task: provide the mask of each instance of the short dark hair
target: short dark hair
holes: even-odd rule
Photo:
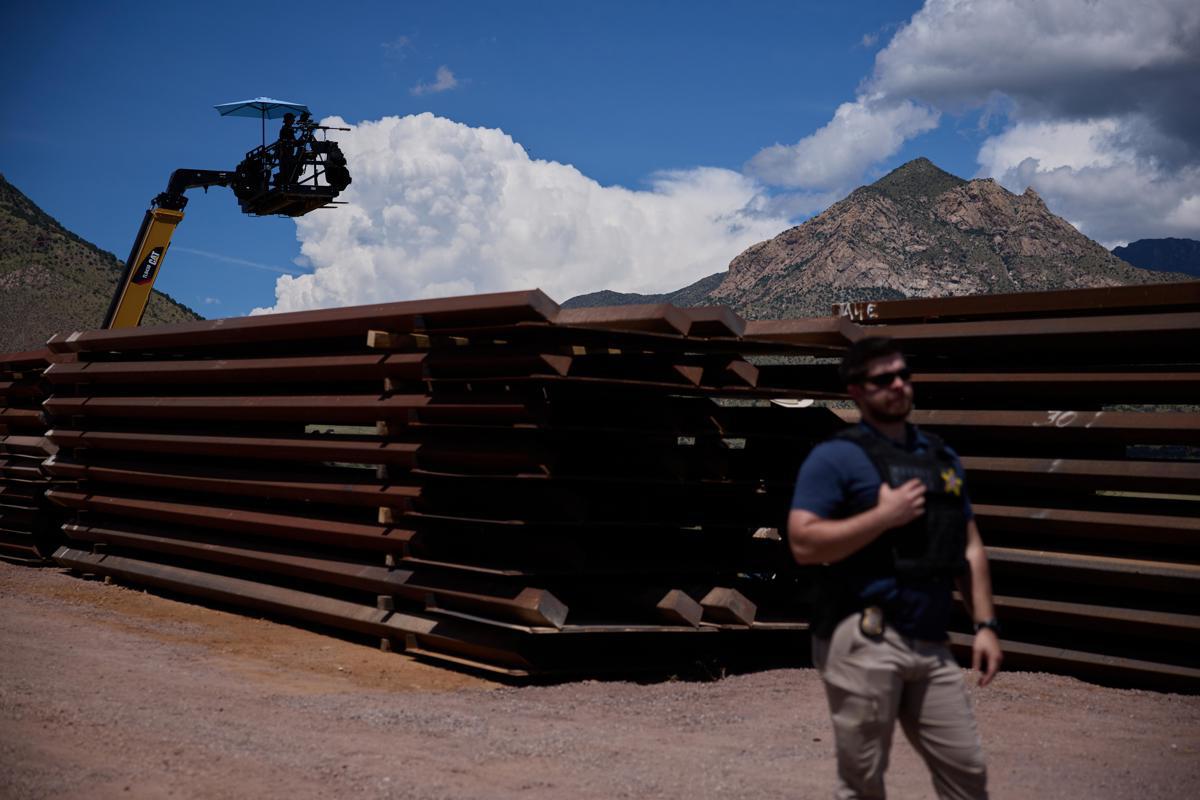
[[[867,375],[867,365],[871,361],[879,358],[903,354],[891,337],[866,337],[854,343],[845,353],[838,372],[840,378],[845,385],[853,385],[863,383]]]

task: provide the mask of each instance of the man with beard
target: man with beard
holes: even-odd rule
[[[938,438],[907,422],[914,397],[906,359],[890,339],[875,337],[856,342],[846,354],[838,373],[861,412],[861,423],[814,448],[800,469],[788,523],[788,540],[794,558],[801,564],[821,564],[813,626],[813,658],[825,685],[835,733],[838,768],[837,798],[885,798],[884,779],[896,720],[930,771],[939,798],[986,798],[986,772],[982,751],[961,671],[948,648],[947,630],[956,582],[976,626],[972,666],[980,671],[979,686],[990,683],[1002,659],[993,607],[987,559],[964,487],[964,474],[957,455]]]

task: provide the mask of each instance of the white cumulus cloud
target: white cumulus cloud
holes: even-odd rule
[[[937,127],[938,113],[908,101],[893,104],[873,102],[865,97],[840,105],[830,123],[792,145],[774,145],[757,153],[747,165],[747,171],[775,185],[809,189],[840,188],[857,181],[870,165],[895,153],[908,138]]]
[[[532,159],[517,142],[500,130],[472,127],[428,114],[364,122],[337,137],[349,160],[353,183],[340,198],[348,204],[296,219],[302,256],[313,269],[312,274],[279,277],[274,306],[256,313],[538,287],[557,300],[598,289],[650,292],[674,290],[727,267],[729,261],[749,245],[774,236],[788,225],[787,217],[774,210],[755,180],[731,170],[704,168],[655,174],[647,191],[601,185],[567,164]]]
[[[1192,0],[964,0],[929,0],[877,55],[868,90],[892,98],[910,98],[951,112],[979,107],[998,94],[1010,99],[1018,119],[1085,120],[1140,113],[1168,134],[1200,146],[1195,134],[1200,133],[1200,83],[1196,79],[1200,61],[1200,5]]]
[[[1093,122],[1019,123],[1002,134],[988,139],[979,153],[981,173],[992,176],[1014,192],[1031,185],[1054,210],[1071,219],[1082,231],[1109,247],[1138,238],[1194,237],[1200,234],[1200,165],[1188,165],[1169,170],[1121,145],[1122,123],[1116,119],[1104,119]]]
[[[449,68],[443,65],[437,68],[434,81],[430,83],[419,83],[410,89],[410,93],[417,96],[426,94],[444,92],[458,87],[460,82]]]
[[[871,166],[897,152],[904,142],[936,126],[939,114],[981,113],[988,124],[998,122],[1004,130],[983,142],[978,157],[981,175],[995,177],[1019,192],[1032,184],[1054,209],[1102,242],[1165,235],[1200,237],[1197,213],[1200,166],[1200,4],[1193,0],[929,0],[877,54],[873,73],[865,78],[854,102],[842,105],[824,128],[792,145],[767,148],[751,159],[747,169],[766,183],[809,190],[857,184]]]
[[[1116,161],[1110,142],[1119,129],[1119,122],[1110,118],[1090,122],[1039,122],[1017,124],[1002,134],[988,138],[981,148],[978,159],[984,173],[991,175],[1001,174],[1028,158],[1033,158],[1048,168],[1067,166],[1075,168],[1112,166]]]

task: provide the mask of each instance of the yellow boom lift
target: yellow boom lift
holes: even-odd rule
[[[349,130],[313,124],[306,106],[263,98],[216,107],[224,115],[263,116],[263,145],[248,152],[235,171],[177,169],[171,174],[166,190],[155,197],[147,210],[104,321],[103,329],[138,327],[176,227],[183,218],[189,189],[223,186],[232,188],[244,213],[259,216],[270,215],[299,216],[319,208],[331,207],[333,201],[351,182],[345,158],[337,143],[327,138],[328,130]],[[265,140],[266,118],[281,116],[284,120],[279,140],[268,145]]]

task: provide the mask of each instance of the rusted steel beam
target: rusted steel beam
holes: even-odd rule
[[[451,352],[431,354],[427,361],[427,377],[431,379],[470,379],[494,376],[515,375],[567,375],[573,363],[573,357],[565,355],[552,353],[507,353],[504,347],[463,353]]]
[[[46,347],[32,350],[13,352],[0,354],[0,372],[20,372],[30,369],[39,370],[49,364],[50,352]]]
[[[562,628],[569,609],[554,595],[546,590],[526,587],[510,600],[500,600],[485,595],[442,588],[434,590],[423,590],[426,611],[436,613],[448,611],[469,614],[476,618],[505,620],[511,619],[518,623],[542,630],[558,630]]]
[[[40,497],[46,488],[46,480],[41,479],[33,481],[15,480],[7,480],[0,484],[0,497],[10,498],[9,502],[16,502],[18,498],[22,503],[29,499]]]
[[[1200,686],[1200,669],[1121,657],[1004,639],[1003,644],[1006,668],[1059,672],[1153,687],[1160,691],[1165,688],[1180,688],[1193,692]],[[973,636],[950,632],[951,648],[961,659],[970,660]]]
[[[670,372],[653,379],[638,376],[623,378],[592,377],[588,376],[529,375],[497,376],[485,378],[456,378],[451,381],[444,380],[434,387],[435,394],[440,389],[453,392],[459,392],[463,383],[495,391],[506,391],[509,386],[517,386],[534,394],[544,386],[557,386],[576,387],[583,391],[627,392],[626,401],[635,391],[647,397],[673,391],[699,396],[707,394],[710,387],[700,387],[696,382],[702,373],[701,368],[670,368]]]
[[[834,354],[867,335],[857,325],[842,318],[817,318],[815,319],[755,320],[747,321],[743,334],[744,339],[791,344],[800,347],[813,347],[821,354]]]
[[[911,422],[944,434],[953,442],[961,437],[978,438],[982,436],[1035,438],[1084,442],[1118,442],[1134,444],[1200,444],[1200,413],[1184,412],[1130,412],[1055,410],[1016,411],[986,409],[982,410],[914,410],[910,416]],[[834,413],[848,424],[857,423],[861,417],[857,409],[833,409]]]
[[[841,411],[822,406],[800,407],[784,407],[773,403],[756,407],[717,407],[713,409],[710,418],[715,428],[711,431],[729,438],[743,438],[747,440],[746,447],[750,447],[753,440],[796,438],[813,443],[820,441],[844,427],[848,423],[839,416]]]
[[[27,535],[13,533],[6,531],[0,530],[0,556],[18,561],[25,564],[36,564],[40,562],[41,558],[33,544],[32,538]]]
[[[74,509],[141,520],[149,520],[289,540],[313,542],[347,548],[388,552],[402,552],[413,535],[412,531],[393,527],[352,523],[205,505],[126,498],[54,488],[47,492],[47,498],[58,505]]]
[[[404,332],[451,328],[474,324],[508,325],[524,321],[546,322],[557,316],[558,306],[538,290],[413,301],[213,320],[120,330],[87,331],[54,335],[46,345],[52,353],[81,352],[190,350],[231,345],[245,346],[266,342],[289,342],[364,336],[370,328]]]
[[[438,576],[338,559],[330,556],[315,556],[242,546],[213,536],[169,537],[120,528],[67,524],[63,530],[71,540],[103,543],[154,553],[161,553],[294,577],[380,595],[400,597],[427,606],[431,595],[439,606],[463,608],[499,618],[537,626],[561,627],[567,616],[567,608],[549,591],[527,587],[498,587],[469,574]]]
[[[5,480],[13,480],[36,481],[41,480],[43,477],[37,466],[27,466],[23,464],[14,464],[11,459],[0,459],[0,476]]]
[[[712,583],[695,585],[695,576],[683,576],[660,572],[647,574],[634,580],[607,579],[584,575],[571,575],[556,578],[563,600],[571,606],[571,627],[573,631],[585,632],[595,626],[646,627],[682,626],[693,630],[700,626],[707,612],[697,600],[709,593]],[[729,612],[728,623],[745,627],[753,623],[753,609],[744,605],[730,613],[727,604],[717,600],[714,613]],[[690,585],[680,588],[668,588],[677,580],[688,580]],[[738,611],[744,612],[744,621],[731,616]],[[711,626],[718,623],[707,619]]]
[[[471,344],[471,340],[465,337],[440,334],[410,333],[392,333],[387,331],[369,330],[366,337],[366,346],[373,350],[412,351],[428,351],[434,349],[465,346]]]
[[[698,602],[681,589],[672,589],[661,595],[655,604],[655,613],[660,620],[668,624],[677,624],[698,627],[703,617],[704,609]]]
[[[380,464],[401,468],[416,468],[474,473],[543,472],[554,456],[547,449],[528,438],[489,438],[485,432],[475,436],[478,444],[450,437],[436,437],[428,444],[332,433],[280,438],[159,434],[145,434],[137,432],[100,432],[51,429],[47,434],[52,449],[150,452],[169,455],[240,456],[262,460],[282,459],[323,463],[360,464]],[[276,468],[276,474],[286,477],[287,468]],[[212,468],[204,467],[204,475],[214,474]],[[37,464],[45,457],[37,456]]]
[[[517,448],[489,448],[482,446],[429,444],[423,446],[414,469],[433,472],[442,471],[457,471],[464,474],[503,475],[514,473],[544,474],[557,458],[554,454],[541,447]]]
[[[916,373],[912,379],[918,405],[945,404],[957,401],[989,402],[993,407],[1019,402],[1044,406],[1049,400],[1059,406],[1078,402],[1085,408],[1124,403],[1190,403],[1200,396],[1200,372],[1192,371],[1169,372],[985,373],[963,371],[951,373]]]
[[[421,445],[416,443],[385,441],[379,439],[320,434],[292,437],[213,436],[132,432],[105,432],[57,428],[47,431],[46,438],[61,449],[89,448],[94,450],[185,455],[222,456],[260,460],[287,460],[381,464],[409,467],[416,466]]]
[[[477,473],[437,473],[421,470],[410,473],[427,487],[426,501],[422,506],[422,514],[456,519],[499,517],[570,523],[586,520],[634,523],[639,517],[659,525],[676,514],[679,524],[695,525],[697,518],[728,527],[735,518],[772,513],[790,496],[792,482],[780,475],[778,480],[765,482],[751,475],[739,480],[693,478],[673,481],[651,472],[638,475],[551,475],[545,478]],[[473,494],[459,502],[456,496],[460,491]]]
[[[430,421],[491,420],[521,421],[529,418],[530,412],[524,404],[509,402],[454,403],[437,401],[429,396],[412,394],[387,396],[361,395],[206,397],[50,397],[43,405],[51,415],[71,417],[253,421],[291,421],[315,423],[364,423],[384,419],[409,419]]]
[[[961,461],[969,476],[975,481],[1017,483],[1042,487],[1059,486],[1083,486],[1093,489],[1118,489],[1158,492],[1200,492],[1200,463],[1155,461],[1111,461],[1076,459],[1009,458],[963,456]]]
[[[36,409],[31,409],[11,407],[0,408],[0,424],[4,425],[9,432],[18,431],[36,430],[45,427],[41,416],[41,412]]]
[[[0,505],[0,529],[23,535],[32,535],[38,515],[38,509],[33,507],[23,507],[11,505]]]
[[[471,353],[399,353],[375,355],[348,355],[309,357],[107,362],[84,362],[51,365],[45,376],[54,385],[101,384],[167,384],[198,383],[221,384],[333,383],[341,381],[383,379],[417,381],[429,378],[467,378],[511,374],[566,374],[571,362],[571,357],[557,354],[514,354],[499,350]]]
[[[993,566],[1023,573],[1032,572],[1047,576],[1086,580],[1107,585],[1135,587],[1162,592],[1173,592],[1190,595],[1200,593],[1200,566],[1194,564],[1092,555],[1048,552],[989,546],[987,550],[989,561]]]
[[[415,637],[416,643],[432,655],[444,652],[470,662],[476,668],[519,675],[528,674],[524,660],[515,650],[513,638],[487,628],[415,613],[392,611],[252,581],[110,555],[98,555],[63,546],[53,556],[61,565],[78,570],[112,576],[131,583],[168,589],[245,608],[249,608],[387,639],[394,637],[402,642],[408,637]]]
[[[699,602],[704,612],[703,618],[705,622],[748,626],[753,624],[757,611],[757,606],[736,589],[726,587],[713,587]]]
[[[70,462],[55,457],[44,464],[44,469],[53,477],[91,481],[98,483],[169,489],[191,492],[199,492],[365,507],[387,506],[405,508],[422,495],[419,486],[381,483],[375,480],[373,471],[369,477],[351,475],[344,471],[326,478],[302,473],[291,476],[283,469],[272,469],[265,477],[261,470],[256,471],[227,469],[207,471],[180,465],[146,468]]]
[[[10,466],[24,466],[36,468],[41,464],[46,455],[40,453],[36,455],[9,453],[0,453],[0,463]]]
[[[592,623],[580,625],[566,624],[561,631],[552,634],[563,638],[596,639],[618,633],[639,633],[643,639],[650,640],[650,634],[664,634],[682,642],[705,634],[718,635],[707,641],[715,645],[726,637],[731,643],[737,637],[753,637],[756,630],[760,635],[770,632],[789,634],[796,634],[808,631],[810,626],[806,620],[773,621],[755,621],[749,625],[713,623],[703,622],[699,628],[691,628],[681,625],[625,624],[612,624]],[[743,638],[747,645],[753,638]],[[636,657],[636,650],[629,656]],[[790,639],[781,639],[782,644]]]
[[[1038,535],[1078,537],[1084,539],[1110,539],[1178,545],[1194,545],[1200,542],[1200,517],[1189,517],[1146,514],[1117,513],[1089,510],[1006,506],[973,503],[975,516],[984,532],[992,531],[1026,533]]]
[[[561,309],[553,323],[559,327],[589,328],[625,332],[639,332],[685,336],[693,338],[736,339],[742,335],[746,322],[727,306],[678,307],[671,304],[641,304],[600,307]]]
[[[726,357],[690,357],[677,354],[653,354],[620,352],[613,354],[586,354],[573,357],[569,371],[562,374],[568,382],[583,379],[602,379],[610,381],[615,385],[631,385],[635,383],[669,384],[680,382],[700,387],[706,374],[728,378],[727,371],[735,361]]]
[[[734,359],[706,368],[701,384],[712,386],[719,390],[725,388],[737,386],[744,386],[750,388],[757,388],[760,376],[760,371],[758,367],[746,361],[739,359]]]
[[[693,331],[687,336],[677,332],[669,325],[661,326],[666,333],[647,329],[591,327],[529,322],[503,327],[465,328],[453,330],[454,336],[473,348],[483,349],[494,346],[544,352],[552,348],[557,352],[576,354],[613,351],[655,353],[694,353],[735,355],[792,353],[825,355],[840,352],[838,346],[794,345],[783,342],[719,336],[708,336]],[[712,332],[711,323],[699,322],[708,327],[697,330]],[[651,328],[659,323],[651,319],[646,326]],[[675,309],[685,314],[693,309]]]
[[[479,387],[526,386],[557,386],[589,393],[604,391],[612,394],[610,402],[658,403],[668,394],[678,397],[719,397],[768,400],[783,397],[829,398],[839,399],[845,396],[843,391],[823,391],[813,388],[782,387],[765,384],[758,376],[758,368],[748,363],[728,360],[713,368],[683,365],[663,365],[661,374],[650,374],[651,365],[636,373],[627,373],[623,376],[604,377],[578,374],[567,375],[511,376],[476,379],[459,378],[455,381]],[[440,387],[433,381],[435,395]],[[452,387],[452,383],[443,382],[442,387]]]
[[[837,376],[837,366],[833,364],[763,364],[758,366],[760,378],[759,385],[765,387],[771,387],[786,391],[789,396],[798,393],[810,392],[812,397],[846,398],[845,386]]]
[[[2,435],[0,439],[0,453],[4,453],[44,457],[48,454],[55,452],[57,448],[43,436],[23,435]]]
[[[708,624],[698,627],[675,624],[631,623],[612,623],[590,622],[582,624],[569,623],[553,636],[569,639],[579,640],[584,638],[596,640],[613,638],[619,634],[634,634],[644,638],[660,634],[677,639],[679,644],[699,636],[709,637],[709,642],[715,643],[722,627],[716,624]],[[727,626],[726,630],[732,629],[744,632],[751,630],[754,626]],[[646,666],[655,666],[651,661]]]
[[[718,451],[699,448],[680,448],[670,453],[643,447],[631,447],[626,461],[617,451],[568,452],[564,449],[543,458],[531,453],[530,462],[536,469],[518,461],[508,464],[467,464],[439,469],[427,466],[433,459],[424,460],[411,474],[427,481],[427,485],[450,492],[455,485],[467,486],[481,498],[504,498],[513,492],[549,497],[614,495],[640,501],[646,495],[666,501],[677,496],[710,493],[729,497],[765,491],[790,493],[794,477],[791,467],[795,460],[761,462],[740,450]]]
[[[45,396],[45,387],[40,383],[40,379],[28,378],[29,379],[0,381],[0,405],[29,405],[39,398]]]
[[[737,338],[744,334],[747,322],[726,305],[688,307],[679,309],[690,318],[689,336],[711,338]]]
[[[998,595],[993,598],[998,615],[1006,619],[1025,619],[1043,623],[1096,629],[1122,635],[1151,636],[1196,641],[1200,636],[1200,616],[1141,609],[1049,600],[1016,596]]]
[[[612,354],[598,354],[566,356],[545,354],[521,360],[500,358],[483,352],[468,359],[455,359],[430,365],[428,379],[436,394],[441,390],[453,390],[461,383],[493,387],[511,383],[535,383],[547,381],[607,383],[614,386],[665,386],[681,382],[698,387],[706,367],[715,362],[711,359],[685,358],[681,356],[618,353]],[[729,358],[719,360],[722,365],[730,364]]]
[[[1065,346],[1098,350],[1113,346],[1127,347],[1144,344],[1161,348],[1171,345],[1174,349],[1200,342],[1200,311],[1175,313],[1085,317],[1068,317],[915,324],[880,325],[872,328],[872,334],[893,337],[905,350],[911,347],[929,349],[930,345],[951,349],[969,349],[978,352],[977,348],[1003,343],[1004,347],[1028,346],[1044,353]]]
[[[25,495],[18,492],[10,491],[11,485],[5,485],[0,492],[0,508],[35,509],[36,505],[35,499],[37,495]]]
[[[0,504],[0,525],[11,530],[29,530],[34,521],[36,514],[35,509],[4,504]]]
[[[1143,313],[1200,310],[1200,280],[1175,283],[1018,293],[880,301],[833,303],[832,315],[867,324],[942,320],[995,319],[1025,317],[1061,317],[1082,314]]]
[[[72,384],[168,384],[191,383],[225,384],[299,382],[331,382],[390,378],[419,380],[424,377],[427,354],[392,354],[388,355],[351,355],[274,358],[101,362],[78,362],[70,364],[51,364],[44,373],[46,380],[55,385]]]
[[[7,527],[0,522],[0,554],[18,550],[25,551],[22,555],[30,555],[35,549],[32,535],[27,529]]]
[[[554,320],[556,326],[608,329],[672,334],[687,336],[691,330],[692,318],[683,310],[669,304],[645,304],[583,308],[560,309]]]
[[[638,526],[600,525],[539,525],[531,523],[508,524],[465,521],[458,526],[430,527],[406,518],[405,522],[419,530],[405,563],[452,565],[459,569],[474,569],[549,583],[557,587],[575,586],[581,579],[614,580],[623,585],[638,584],[661,586],[665,575],[688,576],[690,584],[711,581],[715,563],[723,570],[762,572],[779,568],[781,555],[779,543],[748,538],[744,530],[671,531],[645,523]],[[575,606],[575,595],[562,588],[564,601]]]

